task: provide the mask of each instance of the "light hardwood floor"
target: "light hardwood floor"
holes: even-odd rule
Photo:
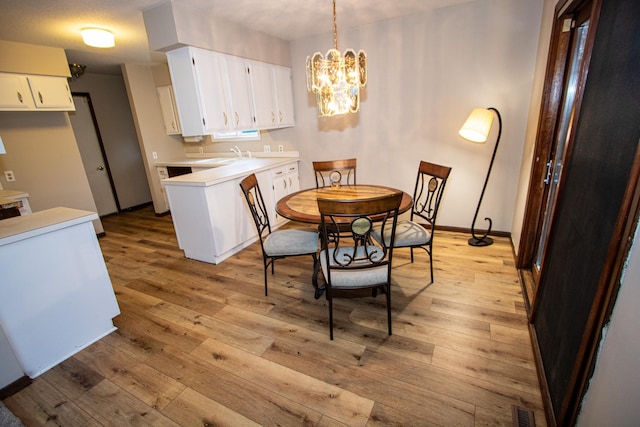
[[[509,240],[501,237],[490,248],[469,247],[466,234],[437,231],[434,242],[435,283],[429,285],[428,256],[417,251],[415,263],[411,264],[408,250],[395,251],[392,300],[393,336],[387,336],[384,298],[343,298],[335,301],[335,341],[329,341],[327,300],[314,300],[311,280],[312,258],[291,258],[277,262],[275,275],[269,275],[269,297],[264,296],[262,263],[257,243],[218,265],[185,259],[178,247],[170,216],[156,217],[150,208],[102,219],[106,233],[100,243],[122,313],[114,321],[118,330],[35,379],[31,385],[3,401],[26,425],[95,426],[151,425],[156,426],[272,425],[291,426],[512,426],[512,404],[533,410],[537,426],[545,425],[539,386],[533,359],[522,294]]]

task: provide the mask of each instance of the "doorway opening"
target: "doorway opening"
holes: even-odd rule
[[[121,210],[100,132],[89,93],[72,93],[76,111],[68,114],[76,139],[98,214],[101,217],[120,212]]]

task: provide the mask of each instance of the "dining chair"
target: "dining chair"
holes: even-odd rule
[[[426,251],[429,256],[431,281],[433,284],[433,235],[435,228],[437,215],[443,193],[451,168],[427,162],[420,161],[413,197],[413,203],[409,220],[398,220],[395,242],[391,243],[391,233],[378,227],[374,228],[373,235],[377,241],[382,241],[382,235],[387,245],[393,244],[394,248],[411,248],[411,262],[414,263],[414,248],[421,248]]]
[[[271,273],[274,274],[274,268],[275,260],[291,256],[312,255],[315,269],[318,247],[318,231],[290,229],[272,231],[266,206],[255,174],[250,174],[239,183],[252,215],[259,237],[263,257],[265,296],[268,296],[267,279],[268,266],[271,265]]]
[[[329,309],[329,321],[330,339],[333,340],[333,305],[334,291],[349,291],[371,289],[372,297],[376,297],[378,289],[386,295],[388,334],[392,335],[391,314],[391,266],[398,211],[402,196],[402,191],[388,195],[359,201],[318,198],[318,206],[321,217],[321,251],[319,257],[320,265],[325,281],[325,288]],[[371,238],[374,221],[379,222],[381,229],[390,236],[390,245],[378,242]],[[339,225],[348,224],[351,232],[347,235]]]
[[[319,188],[338,184],[345,185],[356,185],[356,173],[357,159],[353,158],[352,159],[321,161],[314,161],[313,165],[316,181],[316,187]]]

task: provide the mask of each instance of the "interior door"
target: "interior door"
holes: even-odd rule
[[[69,116],[89,183],[99,216],[103,216],[118,212],[119,210],[114,188],[105,157],[97,124],[90,100],[89,94],[74,94],[73,98],[76,108],[76,112],[69,112]]]

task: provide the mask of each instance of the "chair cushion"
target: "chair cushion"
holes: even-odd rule
[[[397,223],[394,247],[405,247],[425,245],[429,243],[431,239],[431,233],[422,225],[413,221],[405,220],[399,221]],[[379,225],[372,231],[372,235],[377,242],[382,242],[382,240]],[[390,229],[385,229],[385,244],[389,246],[391,232]]]
[[[388,283],[389,277],[389,270],[387,265],[374,266],[376,267],[357,269],[346,269],[342,270],[336,269],[331,269],[331,281],[330,285],[334,288],[358,288]],[[320,254],[320,261],[324,277],[328,280],[327,262],[324,249]],[[346,253],[353,254],[353,247],[345,247],[339,248],[337,257],[339,262]],[[329,259],[332,267],[338,266],[334,259],[335,248],[329,248]],[[367,261],[355,261],[352,265],[364,264]],[[372,250],[377,249],[380,254],[380,249],[374,246],[370,246]],[[358,247],[360,254],[362,247]]]
[[[317,252],[318,248],[318,233],[315,231],[309,231],[292,229],[274,231],[265,238],[263,244],[265,253],[269,256],[284,256],[293,255],[312,254]]]

